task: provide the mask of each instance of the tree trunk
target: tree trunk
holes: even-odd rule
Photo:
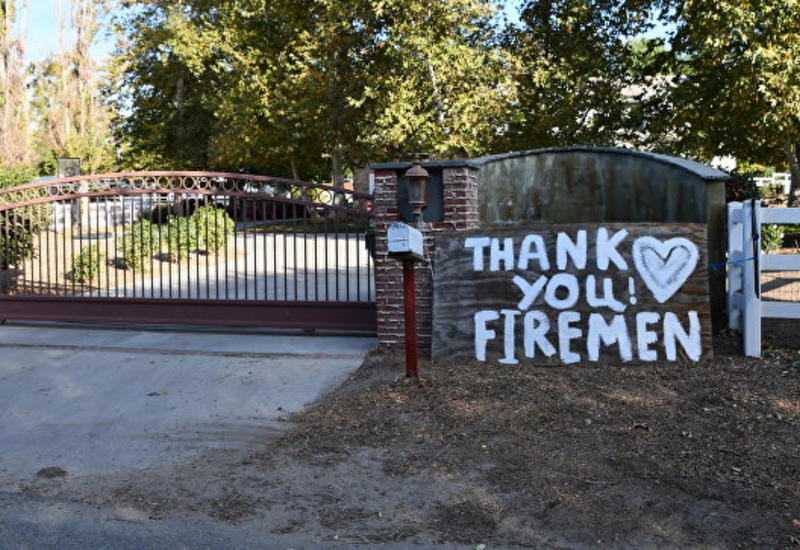
[[[788,204],[791,207],[796,206],[798,201],[798,192],[800,192],[800,147],[797,143],[791,142],[787,142],[785,146],[785,151],[789,166],[791,177],[791,183]]]
[[[293,158],[290,159],[290,164],[292,173],[292,177],[295,181],[300,179],[297,166],[296,160]]]
[[[338,187],[342,187],[344,184],[343,159],[342,148],[338,143],[332,156],[332,173],[334,186]]]

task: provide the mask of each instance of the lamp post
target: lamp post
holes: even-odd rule
[[[405,173],[406,182],[408,191],[409,201],[414,219],[418,224],[422,219],[422,211],[426,206],[428,172],[417,162],[415,162]]]

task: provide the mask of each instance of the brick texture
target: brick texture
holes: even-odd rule
[[[380,349],[386,351],[403,348],[405,342],[404,329],[402,263],[387,256],[387,227],[398,220],[398,174],[394,171],[375,171],[375,197],[373,209],[373,222],[376,232],[376,249],[375,270],[377,313],[377,330]],[[432,275],[435,267],[430,261],[433,256],[434,238],[437,233],[445,231],[473,229],[479,227],[478,200],[478,173],[474,168],[462,167],[443,170],[444,205],[442,222],[421,223],[417,226],[423,234],[427,261],[416,263],[417,330],[421,354],[426,356],[430,354],[433,298]]]

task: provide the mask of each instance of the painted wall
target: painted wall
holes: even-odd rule
[[[479,167],[479,214],[482,225],[512,225],[527,222],[560,223],[655,222],[696,222],[708,224],[708,256],[711,263],[725,261],[724,227],[725,217],[724,183],[727,175],[710,167],[683,159],[616,149],[574,147],[562,149],[540,150],[487,157],[472,161]],[[724,278],[712,272],[710,279],[715,325],[720,322],[724,304]]]

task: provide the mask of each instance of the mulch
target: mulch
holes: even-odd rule
[[[329,460],[333,466],[365,449],[376,451],[385,476],[422,486],[436,480],[457,480],[469,489],[461,498],[438,503],[423,519],[433,541],[473,543],[477,540],[510,546],[555,546],[793,548],[800,542],[800,340],[797,326],[782,322],[765,328],[769,343],[762,359],[742,357],[735,333],[717,337],[715,358],[698,365],[661,365],[537,367],[423,363],[419,380],[402,377],[402,357],[375,354],[339,389],[291,420],[296,424],[280,440],[279,449],[300,461]]]

